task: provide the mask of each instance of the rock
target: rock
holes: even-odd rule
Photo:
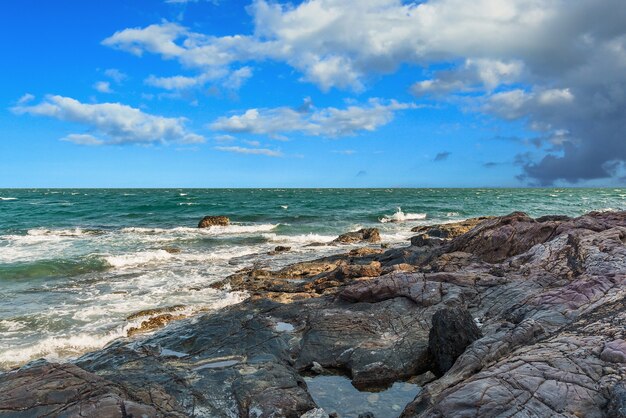
[[[411,245],[420,247],[421,246],[426,246],[430,247],[434,246],[441,245],[446,241],[444,239],[436,237],[432,237],[426,234],[423,234],[415,236],[410,239]]]
[[[163,327],[167,324],[172,321],[181,319],[186,317],[186,315],[177,315],[166,313],[168,314],[163,314],[154,316],[144,321],[137,327],[132,327],[128,329],[127,334],[129,337],[137,334],[150,332]]]
[[[275,255],[284,252],[290,251],[291,249],[291,247],[285,246],[276,246],[273,251],[268,252],[268,255]]]
[[[229,226],[230,222],[229,218],[225,216],[206,216],[198,223],[198,228],[205,228],[213,226]]]
[[[466,309],[458,308],[445,308],[436,312],[432,319],[432,327],[429,334],[429,351],[433,357],[435,365],[434,372],[441,376],[449,370],[457,359],[471,343],[482,337],[482,334],[476,325],[471,315]]]
[[[408,381],[411,383],[419,386],[423,386],[437,379],[437,378],[434,373],[430,372],[432,371],[427,371],[427,372],[417,376],[413,377]]]
[[[181,253],[181,249],[176,247],[164,247],[163,250],[170,254],[177,254]]]
[[[321,408],[316,408],[311,410],[300,416],[300,418],[328,418],[329,414],[325,412],[325,410]]]
[[[44,364],[20,370],[2,375],[0,379],[0,415],[4,417],[22,417],[33,416],[100,417],[125,418],[129,416],[158,416],[159,412],[153,407],[133,400],[128,392],[111,382],[71,364],[58,364],[44,363]],[[183,417],[183,414],[172,412],[171,416]],[[169,395],[161,394],[164,400]]]
[[[617,339],[606,344],[601,354],[600,353],[600,358],[606,361],[616,363],[626,363],[626,341],[621,339]]]
[[[358,415],[358,418],[375,418],[375,415],[373,413],[369,412],[365,412]]]
[[[430,237],[446,239],[451,239],[466,233],[482,222],[493,217],[479,217],[477,218],[472,218],[462,221],[436,225],[422,226],[418,226],[411,229],[412,232],[417,232]]]
[[[337,243],[346,244],[360,242],[365,241],[373,243],[377,243],[381,241],[380,234],[378,228],[366,228],[353,232],[346,233],[341,235],[332,242]]]
[[[312,362],[311,371],[317,374],[323,374],[325,373],[325,369],[317,362],[313,361],[315,362]]]
[[[610,393],[609,402],[607,409],[607,417],[612,418],[626,418],[626,382],[616,383],[611,389]]]

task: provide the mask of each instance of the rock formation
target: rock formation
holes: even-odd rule
[[[225,216],[206,216],[198,223],[198,228],[207,228],[213,226],[228,226],[230,223],[230,219]]]
[[[424,383],[423,389],[402,413],[402,417],[482,417],[505,416],[623,417],[626,400],[626,212],[602,212],[576,218],[552,217],[533,219],[521,213],[479,221],[462,235],[451,233],[433,246],[410,246],[382,251],[361,250],[289,266],[276,271],[248,268],[214,285],[248,291],[252,297],[246,302],[190,319],[176,320],[157,332],[120,340],[63,366],[41,362],[0,375],[0,417],[84,414],[98,409],[122,416],[296,417],[325,416],[308,391],[303,375],[312,371],[348,375],[358,389],[381,389],[401,379]]]

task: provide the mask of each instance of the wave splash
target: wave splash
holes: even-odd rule
[[[426,219],[427,214],[423,213],[404,213],[399,206],[396,212],[392,215],[388,216],[386,215],[379,219],[380,223],[401,222]]]

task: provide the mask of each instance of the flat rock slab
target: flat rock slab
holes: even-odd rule
[[[131,400],[129,395],[117,385],[71,364],[46,364],[4,374],[0,380],[0,416],[10,418],[44,416],[67,417],[113,417],[126,418],[130,416],[141,417],[154,417],[160,415],[154,407]]]

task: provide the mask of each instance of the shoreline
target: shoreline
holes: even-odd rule
[[[17,412],[17,400],[29,410],[54,413],[92,406],[155,416],[252,416],[326,417],[307,388],[305,377],[342,375],[350,378],[355,388],[376,394],[400,381],[422,386],[416,398],[396,412],[404,417],[464,414],[486,416],[518,410],[603,416],[611,407],[611,400],[626,396],[626,332],[615,319],[626,319],[624,303],[626,279],[626,212],[595,212],[576,218],[549,216],[535,220],[521,214],[417,227],[410,246],[377,250],[368,245],[345,254],[290,265],[276,271],[247,268],[213,285],[251,293],[249,300],[209,313],[174,322],[153,334],[115,341],[102,349],[60,366],[38,362],[0,376],[0,410]],[[60,403],[35,404],[35,394],[49,396],[68,386],[83,388]],[[576,375],[579,382],[563,377],[567,373]],[[448,320],[436,322],[438,317],[452,313]],[[468,410],[470,399],[479,407]],[[487,398],[475,398],[482,391]]]

